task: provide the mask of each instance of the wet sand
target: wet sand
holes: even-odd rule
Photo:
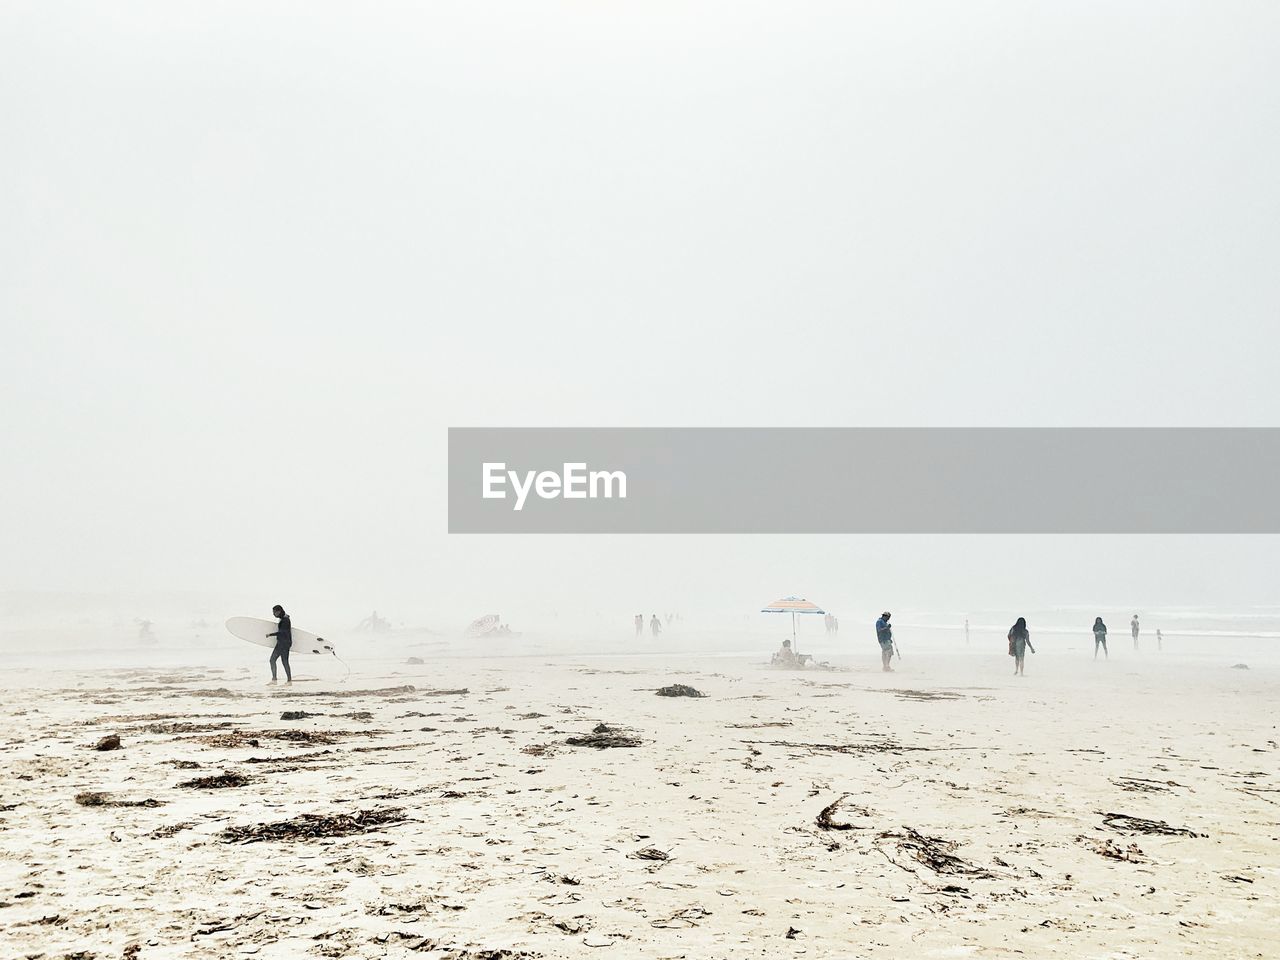
[[[839,672],[781,673],[741,659],[531,658],[359,666],[350,678],[265,688],[260,669],[65,672],[9,675],[0,717],[0,956],[31,957],[728,957],[1273,956],[1280,887],[1280,669],[1132,658],[1096,664],[1078,651],[1032,657],[1021,680],[1003,656],[921,656],[884,675],[870,650]],[[670,683],[692,684],[704,698],[659,698],[654,690]],[[603,723],[605,739],[639,746],[572,746]],[[120,749],[93,749],[108,735],[120,736]]]

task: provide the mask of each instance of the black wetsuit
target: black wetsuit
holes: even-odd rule
[[[290,617],[286,614],[281,614],[277,632],[268,635],[276,637],[276,643],[269,660],[273,682],[277,677],[276,662],[278,658],[283,664],[287,680],[291,682],[291,671],[289,661],[289,652],[292,644],[291,625]]]

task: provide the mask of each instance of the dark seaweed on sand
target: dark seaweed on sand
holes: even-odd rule
[[[904,689],[890,689],[882,692],[892,693],[900,699],[922,701],[951,700],[964,698],[962,694],[947,691]]]
[[[161,806],[162,802],[149,798],[135,801],[114,799],[107,793],[96,791],[83,791],[75,796],[76,803],[82,806],[99,807],[119,807],[152,808]]]
[[[617,748],[632,748],[641,746],[643,741],[637,736],[623,728],[615,727],[600,722],[589,734],[570,737],[565,741],[568,745],[591,747],[596,749]]]
[[[848,830],[857,829],[853,824],[836,820],[835,816],[837,812],[852,794],[845,793],[820,811],[816,819],[817,826],[825,830]],[[870,812],[864,808],[850,805],[850,809],[862,816],[870,816]]]
[[[1186,828],[1172,826],[1164,821],[1150,820],[1117,813],[1101,813],[1104,825],[1123,832],[1132,832],[1155,835],[1201,837],[1206,836]]]
[[[181,831],[189,829],[194,826],[194,822],[189,821],[178,822],[158,828],[147,835],[150,839],[163,839],[172,837]]]
[[[284,755],[273,757],[247,757],[244,762],[251,763],[280,764],[284,763],[297,764],[312,762],[317,762],[323,759],[335,756],[334,750],[323,750],[309,753],[289,755]]]
[[[367,696],[388,697],[395,697],[413,694],[419,697],[466,695],[470,692],[468,688],[448,689],[428,689],[420,690],[412,685],[404,685],[396,687],[359,690],[291,692],[289,697],[313,697],[346,698]]]
[[[206,733],[230,729],[234,725],[228,721],[222,721],[206,723],[197,723],[186,721],[173,721],[175,722],[151,723],[138,728],[135,732],[144,732],[158,735],[196,733]]]
[[[251,783],[251,778],[234,771],[225,771],[221,774],[194,778],[186,781],[180,782],[177,786],[181,788],[208,789],[216,789],[240,787]]]
[[[886,739],[881,741],[849,744],[810,743],[783,741],[741,741],[749,745],[765,745],[807,750],[811,752],[830,752],[848,754],[928,750],[932,748],[915,746],[905,746],[891,740]]]
[[[706,695],[691,686],[683,684],[674,684],[660,688],[656,691],[656,695],[666,697],[681,697],[702,698]]]
[[[351,731],[283,729],[285,730],[260,730],[256,731],[238,730],[202,738],[203,742],[211,746],[222,748],[260,747],[263,740],[274,740],[319,745],[331,745],[348,736],[376,736],[380,732],[371,730]]]
[[[352,836],[369,832],[406,821],[402,808],[383,808],[357,811],[352,814],[342,814],[330,816],[315,814],[304,814],[288,820],[227,828],[218,836],[226,843],[247,843],[273,840],[282,841],[295,841]]]
[[[888,831],[878,834],[879,839],[894,841],[898,850],[938,874],[959,875],[981,878],[992,878],[996,875],[963,859],[953,852],[958,845],[954,842],[922,834],[913,828],[904,827],[898,831]]]
[[[635,851],[632,855],[634,858],[643,860],[664,862],[672,858],[666,851],[653,847],[647,847]]]

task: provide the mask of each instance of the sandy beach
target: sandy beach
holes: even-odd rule
[[[0,960],[811,960],[1280,960],[1280,14],[1280,3],[943,3],[223,2],[0,2],[0,451]]]
[[[268,689],[260,667],[10,673],[0,717],[5,774],[0,803],[0,956],[36,958],[317,957],[734,957],[1273,956],[1280,863],[1279,670],[1131,657],[1096,663],[1076,651],[1036,655],[1020,680],[1000,655],[933,653],[881,674],[871,655],[845,658],[833,672],[777,672],[745,657],[680,660],[648,657],[459,659],[356,669],[343,683],[324,678]],[[658,697],[658,687],[690,684],[705,697]],[[119,749],[94,749],[118,734]]]

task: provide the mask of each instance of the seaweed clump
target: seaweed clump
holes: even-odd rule
[[[578,736],[569,737],[566,741],[568,745],[591,747],[596,749],[619,748],[633,748],[641,746],[642,739],[624,728],[611,726],[605,723],[601,723],[596,725],[590,733]]]

